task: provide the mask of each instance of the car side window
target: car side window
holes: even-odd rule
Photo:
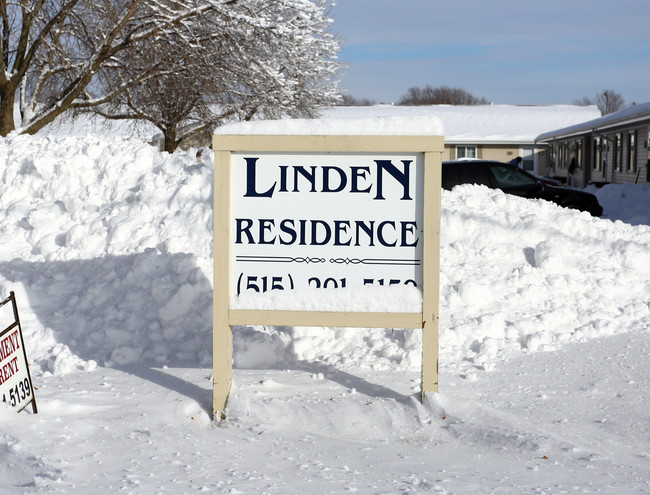
[[[472,184],[485,185],[492,188],[490,177],[487,168],[481,164],[469,162],[454,163],[444,164],[442,170],[442,181],[444,189],[451,189],[455,186],[462,184]]]
[[[490,168],[499,188],[505,191],[512,190],[533,190],[537,188],[537,180],[533,177],[518,170],[510,167],[495,165]]]

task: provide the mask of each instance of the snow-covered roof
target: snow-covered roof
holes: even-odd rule
[[[466,143],[470,144],[532,143],[539,134],[560,126],[572,125],[601,116],[599,110],[594,106],[559,105],[543,106],[492,105],[470,106],[435,105],[429,106],[401,106],[378,105],[361,107],[336,107],[326,110],[323,114],[329,117],[362,116],[369,117],[392,116],[401,116],[412,117],[425,115],[436,116],[441,120],[444,127],[445,143],[458,144]]]
[[[216,134],[305,134],[328,135],[342,134],[353,135],[443,135],[446,143],[453,144],[532,144],[550,130],[555,129],[578,127],[589,121],[599,121],[600,113],[596,106],[557,105],[543,106],[492,105],[476,106],[455,106],[447,105],[413,106],[373,105],[369,106],[340,106],[324,108],[319,119],[296,119],[264,120],[229,124],[215,129]],[[49,127],[48,133],[56,135],[84,135],[94,132],[107,136],[114,135],[145,138],[149,139],[158,132],[156,128],[145,125],[135,128],[120,121],[107,121],[98,117],[85,116],[73,122]],[[625,110],[648,108],[648,103]],[[602,118],[610,118],[619,113]]]
[[[592,131],[602,130],[623,124],[629,124],[643,120],[650,120],[650,102],[638,104],[607,115],[570,126],[546,132],[537,136],[536,141],[544,141],[581,134]]]
[[[443,123],[436,115],[419,115],[407,116],[399,115],[389,116],[385,115],[369,116],[360,116],[350,115],[348,116],[326,117],[314,119],[289,119],[252,121],[231,123],[215,129],[214,134],[224,134],[247,135],[251,134],[272,135],[377,135],[383,136],[394,135],[414,135],[421,136],[444,135]]]
[[[331,133],[368,134],[376,133],[382,135],[390,133],[422,135],[435,134],[435,122],[439,120],[442,124],[446,143],[457,144],[506,143],[510,144],[533,143],[538,135],[551,129],[577,124],[600,116],[599,110],[594,106],[557,105],[543,106],[488,105],[480,106],[453,106],[449,105],[411,106],[375,105],[371,106],[338,106],[324,109],[321,118],[312,121],[292,120],[265,121],[233,124],[217,129],[217,133],[225,134],[238,133],[286,134],[292,132],[299,134],[327,134]]]

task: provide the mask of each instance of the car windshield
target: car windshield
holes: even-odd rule
[[[509,167],[496,165],[491,167],[492,172],[500,188],[505,191],[510,189],[531,190],[537,188],[537,183],[536,179],[516,169]]]

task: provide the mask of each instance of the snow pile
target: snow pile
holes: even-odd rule
[[[5,241],[0,247],[0,274],[8,288],[23,296],[19,301],[29,304],[40,322],[31,357],[43,363],[52,371],[70,370],[79,367],[78,359],[122,364],[146,358],[165,363],[168,357],[204,362],[210,361],[211,335],[212,169],[211,157],[196,163],[196,153],[172,155],[160,153],[145,143],[96,136],[59,138],[15,136],[0,141],[0,159],[5,165],[1,172],[0,195],[0,234]],[[69,347],[72,352],[61,352],[61,346]],[[74,365],[62,364],[68,358]]]
[[[231,309],[284,309],[306,311],[382,312],[421,313],[422,295],[418,288],[411,286],[394,286],[390,287],[372,286],[365,287],[339,288],[335,290],[309,289],[289,291],[272,291],[262,295],[254,293],[243,293],[231,301]]]
[[[472,361],[477,364],[491,366],[510,350],[553,350],[560,344],[632,331],[648,330],[650,311],[650,254],[647,249],[650,241],[650,228],[630,226],[592,217],[585,213],[571,213],[543,200],[534,202],[476,186],[461,186],[444,198],[442,240],[441,319],[443,360],[449,362]]]
[[[39,323],[28,328],[36,337],[29,354],[44,369],[54,373],[147,361],[163,364],[178,361],[211,363],[212,153],[206,152],[197,164],[196,152],[168,155],[139,142],[88,136],[83,138],[49,138],[16,136],[0,141],[0,155],[5,164],[0,187],[0,234],[2,238],[0,273],[3,283],[21,295]],[[650,280],[649,228],[598,219],[545,202],[532,202],[477,186],[464,186],[443,194],[441,257],[441,361],[445,366],[468,367],[468,363],[488,368],[514,350],[554,349],[562,343],[648,328]],[[364,366],[376,369],[416,369],[420,366],[421,336],[417,331],[293,328],[248,328],[235,332],[235,364],[242,367],[265,366],[317,360],[326,364]],[[271,293],[257,301],[260,308],[271,308],[289,298],[296,309],[308,309],[313,301],[326,301],[333,310],[417,312],[420,293],[406,287],[402,293],[380,289]],[[644,187],[606,186],[600,195],[610,216],[624,211],[627,196],[635,203],[634,190],[647,195]],[[622,205],[617,211],[609,202]],[[613,193],[617,201],[606,200]]]
[[[0,408],[0,492],[5,493],[329,493],[554,493],[569,492],[648,493],[648,357],[650,353],[650,221],[647,210],[650,192],[647,186],[608,186],[596,191],[606,211],[600,219],[542,201],[529,201],[477,186],[462,186],[442,195],[440,307],[440,392],[419,403],[422,332],[412,330],[244,327],[234,329],[234,384],[227,409],[228,419],[220,424],[211,420],[212,218],[212,153],[205,149],[199,162],[195,152],[168,155],[137,141],[113,138],[12,136],[0,141],[0,287],[16,292],[39,408],[37,415]],[[411,309],[420,302],[416,291],[270,293],[261,303],[272,307],[283,296],[304,307],[324,298],[335,307]]]
[[[605,217],[614,220],[620,220],[632,225],[650,225],[650,209],[648,206],[648,197],[650,197],[650,184],[636,184],[627,183],[623,184],[609,184],[599,188],[590,185],[586,190],[591,193],[596,195],[600,203],[604,208],[604,213]]]

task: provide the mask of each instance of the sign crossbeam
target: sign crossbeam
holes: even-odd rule
[[[422,315],[418,313],[380,313],[376,312],[360,313],[325,311],[284,311],[262,310],[229,310],[229,324],[234,326],[251,325],[292,326],[344,327],[357,328],[404,328],[413,329],[422,328]]]

